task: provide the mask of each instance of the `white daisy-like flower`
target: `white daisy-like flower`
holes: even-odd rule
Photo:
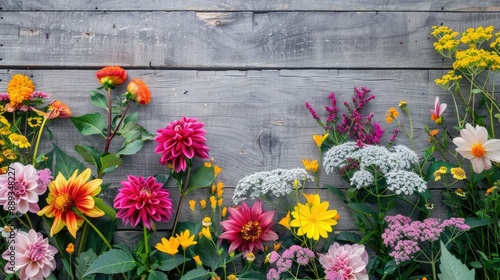
[[[474,172],[479,173],[492,167],[491,161],[500,162],[500,140],[496,139],[492,139],[488,140],[488,134],[486,129],[478,125],[474,128],[471,124],[466,124],[466,128],[460,131],[460,137],[453,138],[453,143],[457,146],[456,151],[460,153],[463,157],[468,159],[471,161]]]
[[[244,200],[257,198],[263,195],[271,194],[277,197],[285,196],[294,190],[294,181],[297,180],[299,184],[303,183],[306,178],[308,182],[314,181],[313,177],[308,175],[307,170],[300,168],[294,169],[277,169],[269,171],[258,172],[245,177],[237,183],[233,198],[234,203],[237,204]]]

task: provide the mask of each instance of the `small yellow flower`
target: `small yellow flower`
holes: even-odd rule
[[[224,198],[223,200],[223,198],[219,198],[217,202],[217,206],[221,207],[223,203]]]
[[[203,264],[199,255],[195,255],[194,257],[193,255],[193,260],[195,261],[197,265],[202,266]]]
[[[447,168],[445,166],[441,166],[439,169],[434,172],[434,177],[435,181],[441,180],[441,176],[447,173]]]
[[[485,194],[485,196],[487,196],[491,194],[491,192],[492,194],[494,190],[498,188],[495,186],[488,188]]]
[[[208,239],[211,239],[212,237],[209,227],[203,227],[201,231],[201,234]]]
[[[216,187],[217,197],[221,197],[223,196],[224,188],[225,186],[223,182],[218,182]]]
[[[219,173],[223,170],[222,168],[216,165],[214,165],[214,176],[217,177]]]
[[[223,207],[221,211],[221,216],[224,217],[227,215],[227,207]]]
[[[158,251],[159,251],[172,255],[172,256],[178,253],[179,242],[178,238],[172,236],[168,239],[164,238],[161,239],[161,243],[157,243],[155,247]]]
[[[23,135],[15,133],[13,133],[9,135],[9,139],[13,145],[14,145],[20,148],[27,148],[31,146],[31,145],[26,137]]]
[[[194,240],[195,236],[190,234],[190,232],[187,228],[184,232],[182,232],[176,236],[180,245],[183,249],[184,250],[186,250],[189,246],[197,244],[196,240],[195,242]]]
[[[231,275],[228,275],[227,280],[238,280],[237,276],[233,274],[229,274]]]
[[[317,172],[319,165],[317,160],[313,160],[311,161],[308,159],[303,159],[302,162],[306,171],[313,171],[315,173]]]
[[[203,200],[200,200],[200,205],[202,209],[205,209],[207,204],[206,200],[205,199],[201,199]]]
[[[430,203],[426,203],[426,209],[431,210],[434,208],[434,204]]]
[[[273,250],[276,251],[278,251],[281,247],[281,242],[277,243],[278,242],[274,242],[273,246]]]
[[[255,256],[252,252],[250,252],[246,255],[245,259],[249,262],[253,262],[254,261],[256,257]]]
[[[27,121],[28,125],[32,128],[40,127],[42,123],[42,118],[40,117],[31,117],[27,119]]]
[[[215,197],[216,196],[210,196],[210,199],[211,207],[214,211],[215,210],[217,206],[217,201]]]
[[[69,254],[73,254],[75,247],[74,249],[74,245],[73,243],[69,243],[66,248],[65,251]]]
[[[203,221],[202,219],[202,224],[204,227],[208,227],[211,226],[212,222],[211,223],[211,218],[209,217],[204,217]]]
[[[16,154],[13,150],[9,149],[6,149],[2,150],[2,153],[4,157],[10,160],[13,160],[17,158]]]
[[[318,147],[322,147],[321,146],[324,141],[328,136],[328,133],[322,135],[318,134],[314,134],[313,137],[314,140]]]
[[[193,211],[194,213],[196,205],[196,201],[194,200],[189,200],[189,206],[192,212]]]
[[[403,108],[407,107],[407,102],[405,100],[401,100],[398,106],[401,108]]]
[[[466,179],[466,175],[464,169],[463,169],[459,167],[455,168],[452,168],[450,169],[451,173],[455,179],[459,180],[463,180]]]
[[[286,216],[279,221],[279,224],[283,226],[288,229],[291,229],[290,224],[290,211],[288,211]]]
[[[399,112],[395,109],[397,108],[391,107],[386,113],[385,118],[386,116],[386,122],[388,123],[392,123],[392,122],[399,114]]]
[[[461,197],[465,197],[466,195],[466,193],[460,188],[458,188],[455,192],[456,195]]]

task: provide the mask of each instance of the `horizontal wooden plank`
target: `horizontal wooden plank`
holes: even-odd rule
[[[311,10],[332,11],[347,10],[351,11],[394,10],[433,11],[499,11],[500,7],[499,3],[493,0],[483,1],[479,0],[469,1],[465,0],[455,1],[451,0],[439,1],[426,0],[420,1],[407,1],[403,0],[395,1],[386,0],[380,1],[352,0],[354,1],[332,0],[306,0],[244,1],[232,1],[228,0],[216,1],[186,0],[172,0],[168,1],[154,0],[146,1],[118,0],[100,1],[96,0],[78,1],[51,0],[45,1],[28,1],[2,0],[0,3],[0,8],[6,11],[15,10],[130,10],[136,11],[141,10],[172,10],[227,11],[304,11]]]
[[[140,12],[133,11],[115,12],[38,12],[1,12],[0,33],[10,33],[2,41],[0,56],[0,67],[62,67],[66,68],[99,67],[105,64],[157,69],[243,69],[318,68],[338,69],[353,68],[398,68],[414,69],[451,67],[432,49],[431,26],[445,24],[457,30],[464,30],[468,27],[497,24],[499,13],[364,12],[271,12],[267,13],[233,12],[208,13],[204,12]],[[12,30],[18,30],[18,36],[12,34]]]

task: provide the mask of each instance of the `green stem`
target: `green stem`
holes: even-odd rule
[[[145,262],[146,267],[148,267],[149,251],[149,245],[148,234],[147,229],[145,225],[143,225],[143,233],[144,239],[145,257]]]
[[[85,220],[86,223],[93,228],[95,232],[96,232],[106,245],[107,245],[108,249],[112,249],[112,247],[109,242],[103,235],[100,231],[86,216],[81,213],[75,212],[76,213]]]
[[[185,181],[180,194],[180,198],[176,213],[173,224],[172,236],[175,232],[179,217],[180,217],[181,207],[184,199],[186,195],[186,193],[189,183],[191,171],[191,166],[189,166],[188,169]]]
[[[44,117],[44,119],[40,127],[39,132],[37,136],[34,153],[33,154],[33,166],[37,167],[36,166],[36,160],[39,146],[44,127],[48,119]]]
[[[80,237],[77,254],[77,257],[79,257],[81,253],[84,249],[86,242],[88,231],[88,225],[86,222],[83,227],[82,233]]]
[[[111,129],[112,121],[112,101],[111,90],[112,89],[108,88],[108,95],[107,102],[108,100],[107,109],[107,133],[106,142],[104,150],[105,153],[108,152],[110,144],[112,137],[111,138],[112,133]]]

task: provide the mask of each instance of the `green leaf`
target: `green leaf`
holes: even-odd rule
[[[351,210],[357,213],[362,214],[365,216],[371,217],[371,218],[375,220],[377,217],[378,216],[376,212],[371,209],[370,207],[365,204],[361,203],[354,203],[350,202],[352,203],[348,203],[349,208],[351,208]]]
[[[84,273],[97,258],[97,256],[93,250],[89,249],[88,251],[81,253],[79,257],[75,259],[75,275],[78,280],[93,280],[95,277],[95,275],[91,275],[84,277],[83,276]]]
[[[193,270],[191,270],[185,274],[179,279],[182,280],[202,280],[209,279],[213,276],[215,276],[215,273],[211,272],[208,271],[202,268],[197,268]]]
[[[60,149],[57,145],[53,144],[54,149],[55,153],[56,162],[55,165],[54,174],[56,174],[61,173],[65,178],[69,178],[73,174],[75,170],[79,170],[79,172],[83,172],[86,168],[82,163],[75,158],[66,154],[65,152]]]
[[[99,161],[100,162],[99,175],[106,174],[111,172],[117,168],[122,162],[122,160],[114,154],[110,153],[106,154],[104,154],[100,156]]]
[[[238,280],[265,280],[267,279],[265,274],[263,274],[257,271],[248,271],[238,275]]]
[[[105,215],[114,220],[116,219],[116,212],[114,208],[110,206],[107,205],[102,198],[96,197],[95,198],[94,196],[95,206],[105,212]]]
[[[131,253],[127,251],[119,249],[111,249],[98,257],[95,261],[84,274],[83,276],[98,273],[111,274],[122,273],[127,272],[135,268],[137,265]]]
[[[197,246],[195,248],[196,253],[199,255],[202,262],[205,266],[207,266],[213,271],[220,267],[221,263],[221,259],[217,253],[217,248],[215,248],[214,244],[209,239],[205,238],[199,238]]]
[[[98,167],[99,170],[100,168],[99,156],[100,152],[96,149],[94,147],[77,144],[74,149],[77,153],[81,155],[85,162]]]
[[[211,186],[215,179],[214,168],[213,166],[208,167],[204,166],[200,166],[192,175],[189,190],[199,189],[204,187]]]
[[[114,234],[116,230],[116,222],[112,221],[106,217],[99,217],[92,220],[94,224],[99,230],[102,235],[110,242],[113,238]],[[97,232],[93,230],[89,230],[87,240],[83,249],[87,250],[91,248],[99,255],[108,250],[107,246],[102,239],[97,233]],[[119,246],[114,246],[117,248]]]
[[[136,140],[134,141],[129,143],[124,147],[117,152],[116,153],[117,156],[126,155],[131,155],[135,154],[143,147],[144,143],[140,140]]]
[[[118,133],[118,135],[120,135],[125,138],[125,142],[128,143],[133,141],[139,139],[142,141],[145,141],[150,140],[154,138],[154,136],[148,132],[145,128],[138,124],[134,122],[129,122],[119,128]]]
[[[449,171],[449,169],[457,167],[457,165],[452,164],[445,161],[436,161],[432,163],[431,163],[428,168],[424,179],[426,181],[434,180],[434,172],[440,169],[440,167],[446,167]]]
[[[96,91],[91,91],[90,94],[92,104],[93,104],[98,107],[106,110],[108,105],[107,102],[107,98],[102,94]]]
[[[474,280],[475,276],[475,270],[473,269],[471,270],[458,259],[450,253],[444,244],[440,241],[441,252],[440,263],[439,267],[441,272],[438,276],[440,280],[454,280],[458,279],[465,280]]]
[[[340,198],[345,202],[347,202],[348,201],[344,192],[338,188],[332,185],[326,184],[328,185],[325,185],[328,190],[330,191],[335,195]]]
[[[164,273],[160,271],[156,271],[154,270],[150,272],[148,276],[148,280],[168,280],[168,276]]]
[[[360,238],[359,234],[352,232],[343,231],[343,232],[338,233],[336,237],[335,238],[336,241],[345,242],[352,244],[359,243],[361,240],[361,236]]]
[[[151,265],[152,270],[153,269],[158,269],[166,272],[170,271],[174,269],[185,262],[189,261],[189,259],[186,259],[179,255],[176,255],[175,257],[165,253],[157,251],[155,254],[156,258],[157,258],[157,262]]]
[[[82,135],[91,135],[100,134],[104,138],[106,137],[103,132],[106,128],[106,122],[104,118],[101,114],[96,112],[97,113],[92,113],[88,114],[78,117],[71,117],[71,121],[72,121],[74,125]]]

